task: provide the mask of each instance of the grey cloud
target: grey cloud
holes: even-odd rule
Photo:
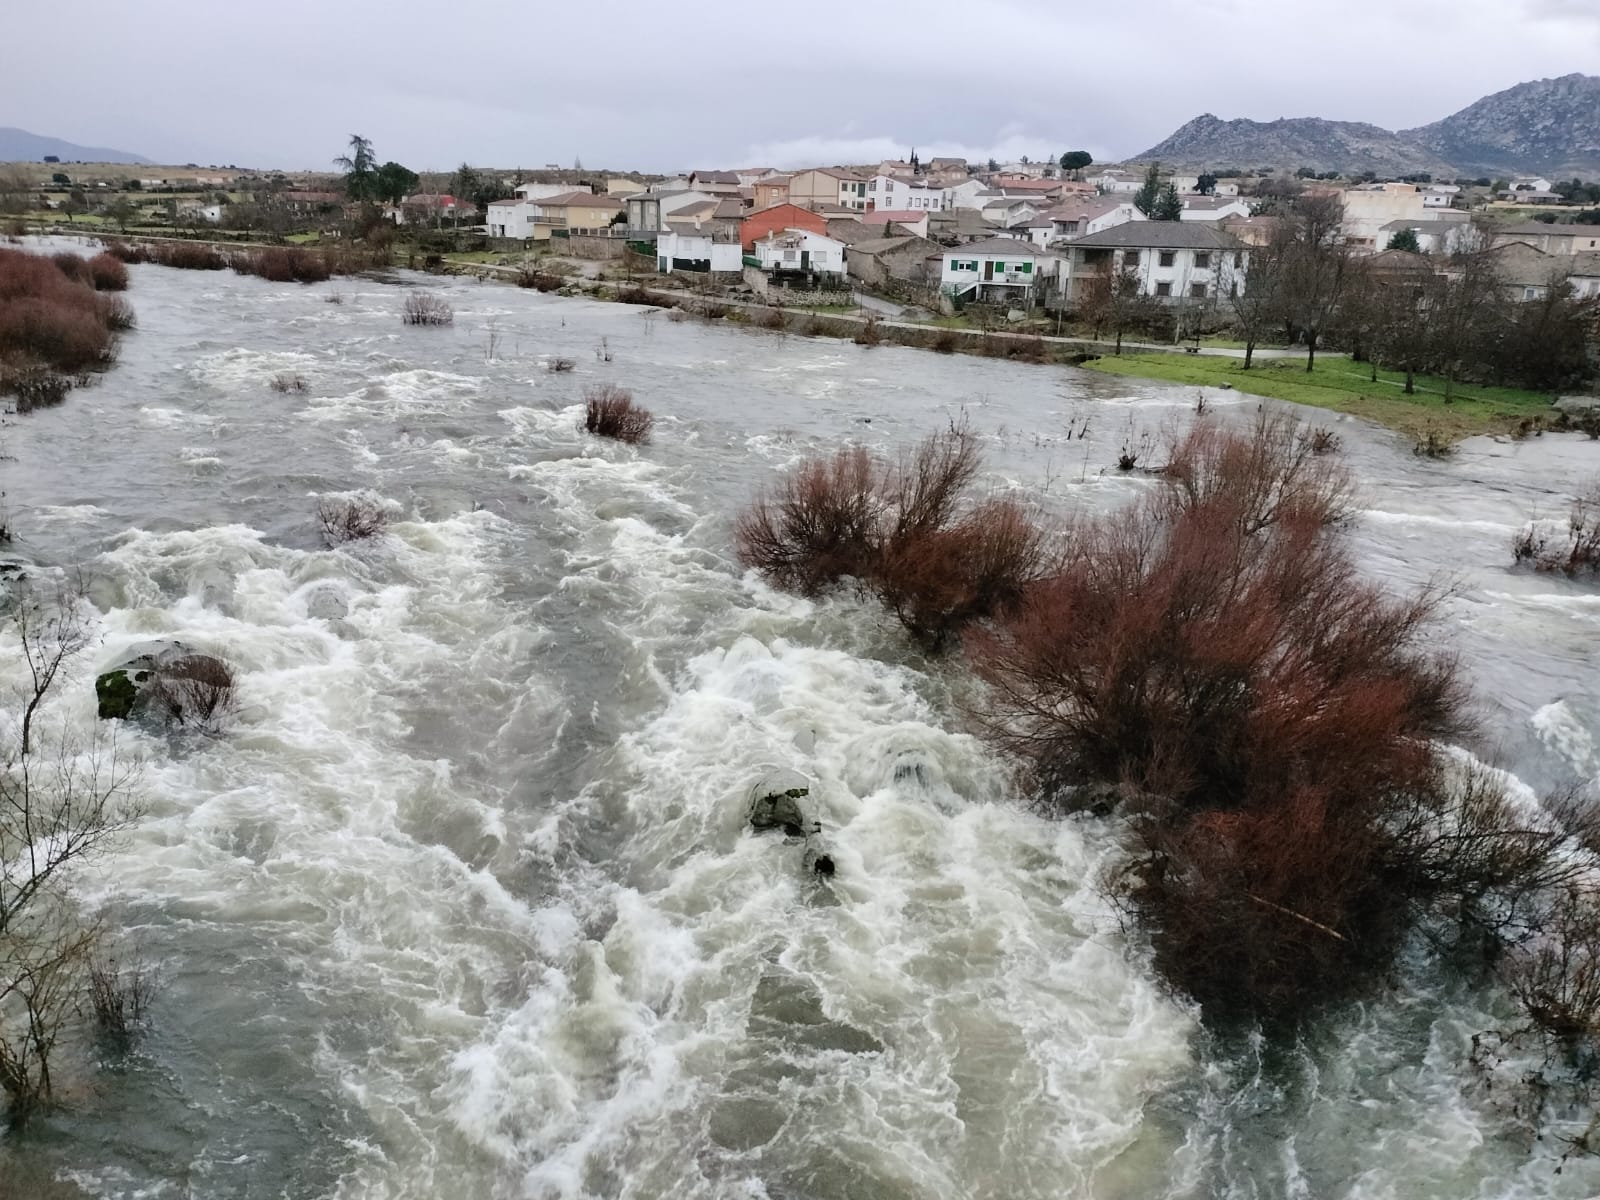
[[[1069,5],[1053,0],[993,0],[981,5],[940,0],[814,0],[802,13],[753,7],[683,20],[641,0],[617,0],[591,7],[464,0],[446,8],[416,0],[281,0],[266,9],[210,0],[164,0],[158,15],[119,0],[77,0],[71,7],[33,5],[9,14],[0,95],[7,121],[41,132],[170,159],[294,167],[325,167],[352,131],[372,137],[380,154],[420,168],[448,168],[463,160],[506,167],[564,163],[657,169],[866,160],[910,149],[1001,157],[1088,148],[1101,160],[1138,152],[1201,111],[1258,118],[1317,115],[1403,127],[1424,123],[1522,79],[1592,68],[1596,13],[1587,0],[1351,0],[1314,16],[1278,0],[1143,0],[1138,4]],[[65,59],[100,88],[62,89],[57,65]]]

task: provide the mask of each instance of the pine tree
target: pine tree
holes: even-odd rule
[[[1144,182],[1134,196],[1133,203],[1138,210],[1147,217],[1151,216],[1160,197],[1161,185],[1159,174],[1159,163],[1152,163],[1147,170]]]
[[[1152,211],[1147,214],[1153,221],[1181,221],[1184,206],[1183,201],[1174,184],[1169,182],[1160,188]]]

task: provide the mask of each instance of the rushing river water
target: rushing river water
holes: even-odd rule
[[[1109,823],[1036,817],[962,719],[960,666],[923,660],[870,604],[792,599],[740,573],[729,548],[734,514],[777,470],[849,438],[896,450],[964,412],[984,438],[991,486],[1029,490],[1063,511],[1115,507],[1152,483],[1107,471],[1125,437],[1192,421],[1195,391],[1082,372],[791,337],[471,282],[404,277],[454,304],[453,328],[402,327],[400,286],[353,278],[311,287],[137,265],[129,295],[140,324],[99,384],[3,429],[3,486],[29,559],[82,572],[102,624],[58,704],[85,731],[94,724],[92,674],[133,642],[170,634],[224,655],[240,670],[241,709],[228,735],[196,746],[122,730],[121,747],[142,757],[146,816],[82,889],[112,909],[162,972],[151,1032],[131,1059],[82,1076],[68,1109],[0,1146],[0,1170],[41,1167],[97,1196],[882,1200],[1061,1197],[1581,1197],[1600,1191],[1600,1165],[1532,1138],[1465,1065],[1470,1034],[1504,1021],[1501,1001],[1445,984],[1420,951],[1405,962],[1389,995],[1341,1016],[1295,1052],[1214,1043],[1160,986],[1093,886],[1117,839]],[[1600,773],[1600,595],[1562,580],[1508,570],[1510,534],[1531,515],[1560,518],[1574,489],[1600,467],[1593,445],[1573,438],[1468,442],[1453,461],[1422,461],[1398,435],[1317,412],[1338,430],[1363,498],[1353,536],[1369,573],[1394,589],[1453,582],[1437,640],[1460,653],[1480,694],[1485,742],[1471,748],[1543,790]],[[840,869],[830,884],[803,873],[799,847],[745,828],[747,789],[766,764],[806,771]],[[580,390],[600,380],[625,386],[658,415],[654,443],[635,450],[581,432]],[[312,519],[319,493],[376,490],[399,514],[386,538],[324,550]],[[1207,398],[1221,420],[1248,420],[1258,401],[1225,392]],[[269,389],[285,371],[305,378],[303,395]],[[0,683],[19,670],[10,645],[0,652]]]

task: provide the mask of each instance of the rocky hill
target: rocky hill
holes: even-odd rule
[[[1470,174],[1533,174],[1564,176],[1600,174],[1600,77],[1577,74],[1526,82],[1479,100],[1464,109],[1433,124],[1402,132],[1399,136],[1415,142]]]
[[[1309,168],[1353,173],[1369,169],[1385,175],[1427,171],[1439,174],[1451,174],[1451,165],[1417,143],[1374,125],[1312,118],[1286,118],[1264,123],[1246,119],[1224,120],[1208,113],[1193,119],[1156,146],[1135,157],[1140,160],[1195,167],[1211,166]]]
[[[149,164],[150,159],[124,151],[98,147],[87,147],[59,139],[35,134],[14,127],[0,127],[0,162],[38,162],[48,155],[56,156],[63,162]]]
[[[1600,175],[1600,77],[1575,74],[1559,78],[1528,82],[1484,98],[1435,124],[1396,133],[1374,125],[1312,118],[1289,118],[1266,122],[1242,119],[1224,120],[1207,113],[1190,121],[1168,138],[1133,158],[1192,167],[1215,166],[1307,168],[1348,173],[1372,170],[1384,176],[1427,171],[1439,177],[1528,174]]]

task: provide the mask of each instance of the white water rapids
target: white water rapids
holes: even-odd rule
[[[0,475],[26,557],[44,569],[81,570],[100,616],[95,647],[76,664],[56,710],[83,732],[94,726],[93,674],[132,643],[170,635],[225,656],[241,673],[241,711],[225,737],[189,743],[122,729],[121,749],[140,758],[147,816],[80,887],[130,929],[163,976],[150,1035],[129,1061],[80,1072],[69,1107],[23,1136],[0,1136],[0,1171],[27,1164],[93,1196],[793,1200],[1585,1197],[1600,1191],[1600,1165],[1534,1139],[1466,1066],[1468,1039],[1510,1011],[1493,993],[1449,983],[1418,950],[1384,995],[1333,1020],[1293,1052],[1213,1041],[1162,988],[1093,885],[1118,843],[1113,823],[1037,817],[962,715],[971,688],[958,664],[923,660],[870,604],[782,596],[741,573],[730,550],[733,516],[774,471],[851,438],[893,451],[965,411],[985,440],[990,487],[1024,489],[1063,510],[1116,506],[1151,483],[1107,472],[1126,434],[1191,421],[1194,391],[1043,367],[775,335],[495,286],[405,276],[455,305],[453,328],[403,328],[400,286],[351,278],[308,288],[140,265],[128,295],[140,322],[103,381],[0,430]],[[1509,570],[1509,536],[1529,516],[1557,517],[1600,460],[1577,438],[1469,442],[1453,461],[1418,460],[1399,436],[1317,412],[1338,430],[1363,497],[1354,537],[1369,573],[1398,590],[1445,577],[1456,586],[1437,638],[1461,654],[1481,695],[1486,757],[1540,790],[1591,781],[1600,769],[1600,596],[1576,584]],[[767,765],[805,771],[839,868],[827,884],[803,872],[800,847],[746,828],[747,789]],[[372,488],[401,513],[385,538],[329,551],[316,540],[316,495]],[[602,380],[627,387],[658,416],[654,443],[635,450],[581,432],[580,389]],[[1219,420],[1248,420],[1255,399],[1215,394]],[[22,668],[10,644],[0,650],[0,685]],[[283,371],[305,378],[305,394],[269,389]]]

